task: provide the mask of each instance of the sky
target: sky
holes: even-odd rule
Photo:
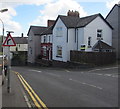
[[[60,15],[67,15],[68,10],[74,10],[79,11],[80,15],[80,17],[83,17],[99,13],[101,13],[103,16],[105,18],[114,5],[117,4],[120,0],[0,0],[0,10],[6,8],[8,9],[8,11],[3,13],[0,13],[0,19],[3,21],[5,30],[5,35],[7,34],[6,31],[15,31],[12,34],[13,37],[20,37],[22,32],[26,38],[29,29],[30,27],[30,25],[39,26],[47,26],[47,20],[56,20],[57,16]],[[3,27],[1,22],[0,27],[0,35],[2,35],[2,29]]]

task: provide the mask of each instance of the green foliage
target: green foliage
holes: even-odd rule
[[[26,65],[27,57],[27,52],[17,52],[13,54],[12,63],[12,65],[16,65],[14,66],[19,65]]]

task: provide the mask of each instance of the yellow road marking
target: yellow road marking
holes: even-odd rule
[[[42,100],[38,97],[38,95],[34,92],[34,90],[32,89],[31,86],[26,82],[26,80],[22,77],[22,75],[19,74],[18,72],[15,72],[16,75],[18,75],[19,78],[24,87],[27,91],[28,92],[34,102],[35,103],[36,107],[40,108],[40,109],[42,109],[43,106],[44,109],[48,109],[47,106],[42,102]],[[40,105],[38,104],[38,102],[36,101],[36,99],[39,101]],[[34,96],[37,98],[35,99]],[[42,107],[39,106],[41,105]],[[32,95],[32,94],[34,94]],[[33,96],[33,95],[35,95]],[[25,83],[25,84],[24,84]],[[29,89],[28,88],[29,88]]]
[[[22,76],[20,75],[23,80],[25,83],[29,88],[34,95],[42,106],[43,107],[45,107],[45,109],[49,109],[47,107],[37,95],[33,90],[30,85],[26,82]]]
[[[26,86],[23,81],[20,77],[20,75],[17,75],[21,82],[24,87],[29,94],[33,101],[37,108],[38,107],[39,109],[43,109],[41,107],[36,100],[32,94]]]

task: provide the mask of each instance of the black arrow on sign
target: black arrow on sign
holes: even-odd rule
[[[12,39],[8,39],[7,41],[7,45],[9,45],[9,41]]]

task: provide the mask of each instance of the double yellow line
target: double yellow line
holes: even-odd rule
[[[22,76],[23,75],[21,75],[17,72],[14,73],[18,76],[18,77],[25,89],[28,93],[33,101],[35,105],[38,109],[49,109],[47,107],[38,96],[31,87]]]

